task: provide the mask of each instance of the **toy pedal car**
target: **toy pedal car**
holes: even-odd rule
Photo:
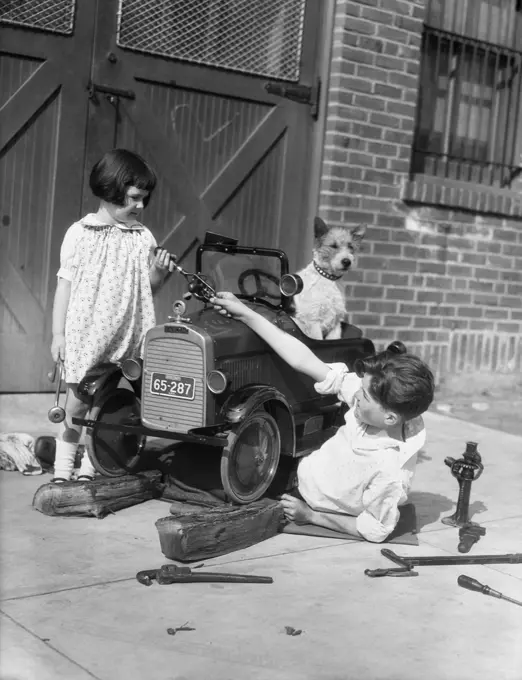
[[[235,240],[209,233],[196,254],[197,274],[190,274],[176,264],[176,268],[188,281],[189,291],[203,303],[202,308],[185,319],[185,303],[180,299],[173,304],[174,315],[148,332],[145,339],[142,365],[135,361],[99,366],[86,375],[77,390],[91,402],[86,420],[75,419],[74,423],[86,425],[86,448],[95,468],[103,475],[117,476],[133,472],[146,456],[145,442],[147,437],[160,437],[194,445],[194,457],[201,445],[213,447],[221,458],[221,481],[228,500],[238,503],[249,503],[261,497],[271,485],[279,465],[280,456],[299,457],[320,446],[342,424],[345,409],[333,395],[320,395],[315,391],[312,379],[293,370],[258,336],[243,323],[220,314],[207,302],[215,289],[232,291],[283,330],[301,339],[324,361],[352,364],[358,359],[374,353],[374,345],[354,326],[346,325],[342,338],[335,340],[314,340],[305,336],[292,319],[292,296],[299,291],[299,277],[289,273],[287,256],[281,250],[240,246]]]

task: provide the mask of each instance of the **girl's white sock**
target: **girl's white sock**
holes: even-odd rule
[[[75,443],[66,442],[60,439],[56,439],[56,444],[54,468],[54,479],[59,478],[67,480],[70,480],[74,469],[74,464],[78,445]]]
[[[84,450],[81,460],[80,468],[77,475],[78,477],[84,475],[94,477],[96,472],[91,462],[86,450]]]

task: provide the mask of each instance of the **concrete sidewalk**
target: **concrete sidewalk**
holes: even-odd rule
[[[431,410],[463,420],[513,434],[522,435],[522,376],[515,374],[472,373],[461,376],[447,376],[437,388],[434,401]]]
[[[237,680],[346,680],[450,680],[519,680],[522,676],[522,607],[458,587],[457,575],[465,573],[512,598],[522,601],[522,564],[418,567],[418,578],[368,578],[365,569],[394,566],[379,553],[383,545],[281,534],[251,548],[208,561],[205,566],[212,570],[273,576],[272,585],[220,584],[192,584],[144,587],[135,580],[136,571],[158,567],[167,561],[160,550],[155,520],[168,514],[169,504],[152,500],[99,520],[50,518],[31,509],[33,494],[51,476],[25,477],[16,472],[1,472],[0,680],[200,680]],[[458,531],[439,522],[454,511],[459,486],[444,463],[445,456],[461,457],[467,440],[476,441],[486,469],[471,490],[472,517],[488,531],[472,549],[470,555],[522,552],[522,438],[431,412],[426,417],[429,439],[420,460],[412,496],[420,523],[419,546],[388,546],[401,555],[457,555]],[[12,417],[0,397],[0,431],[26,431],[34,434],[53,433],[54,426],[44,422],[53,395],[41,395],[25,401],[24,412]],[[166,629],[184,626],[191,629],[169,635]],[[285,633],[290,626],[303,632],[296,637]]]

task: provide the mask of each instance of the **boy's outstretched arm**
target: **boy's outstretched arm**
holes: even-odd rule
[[[306,345],[296,338],[288,334],[246,305],[230,292],[219,292],[211,301],[214,307],[224,314],[232,317],[243,322],[261,337],[266,343],[272,347],[277,354],[293,368],[312,377],[317,382],[322,382],[326,377],[330,368],[312,352]]]

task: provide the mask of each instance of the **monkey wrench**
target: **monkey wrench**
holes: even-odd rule
[[[136,578],[142,585],[151,586],[154,579],[161,585],[176,583],[211,582],[236,583],[274,583],[271,577],[221,573],[217,572],[206,572],[202,571],[194,572],[188,567],[167,564],[158,569],[140,571],[136,574]]]

